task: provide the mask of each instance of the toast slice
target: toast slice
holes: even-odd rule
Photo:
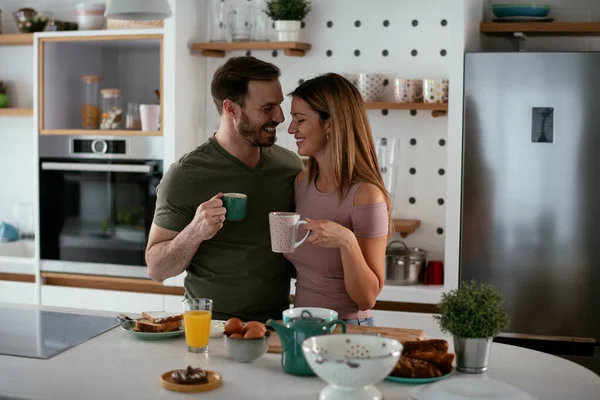
[[[179,321],[183,320],[183,314],[179,314],[166,312],[153,312],[147,311],[149,312],[142,312],[142,318],[149,320],[156,324],[160,324],[168,322]]]
[[[158,324],[148,319],[144,318],[142,319],[136,320],[136,325],[133,330],[137,332],[170,332],[175,331],[179,329],[181,325],[181,320],[172,321]]]

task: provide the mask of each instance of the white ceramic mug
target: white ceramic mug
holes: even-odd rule
[[[160,105],[145,104],[141,104],[140,107],[140,115],[142,131],[158,131],[160,128]]]
[[[433,104],[440,103],[448,103],[449,81],[446,79],[423,79],[423,88],[424,102]]]
[[[408,79],[396,78],[394,81],[394,97],[396,102],[400,103],[404,103],[423,102],[423,80],[417,79]]]
[[[307,232],[303,239],[299,241],[296,241],[299,227],[307,223],[306,221],[300,219],[300,215],[296,213],[286,212],[271,212],[269,215],[269,220],[271,243],[272,251],[276,253],[291,253],[304,242],[311,232]]]

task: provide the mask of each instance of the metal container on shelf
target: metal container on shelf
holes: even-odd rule
[[[120,128],[123,118],[123,111],[122,90],[113,88],[101,89],[102,101],[102,120],[100,125],[100,129],[107,130],[114,130]]]
[[[396,240],[389,243],[386,248],[385,273],[385,284],[390,285],[417,285],[422,283],[422,276],[426,266],[426,260],[427,252],[420,248],[408,248],[405,243],[399,240]],[[393,245],[399,242],[403,247]]]
[[[81,120],[82,128],[87,129],[98,129],[100,125],[100,118],[101,114],[100,103],[100,84],[102,77],[95,75],[85,75],[80,77],[83,82],[83,101],[81,107]]]

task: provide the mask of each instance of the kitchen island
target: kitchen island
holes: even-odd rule
[[[317,377],[298,377],[285,374],[280,367],[280,354],[267,354],[253,364],[236,363],[227,354],[222,339],[211,339],[209,354],[194,354],[187,351],[184,337],[161,340],[141,340],[117,327],[46,360],[0,355],[0,398],[33,399],[90,399],[141,399],[145,400],[195,398],[218,400],[249,399],[315,399],[326,384]],[[489,372],[477,378],[499,380],[520,388],[539,400],[563,399],[596,399],[600,390],[600,377],[577,364],[546,354],[516,347],[494,343]],[[159,376],[166,371],[183,368],[189,365],[218,371],[223,377],[222,386],[213,391],[191,394],[171,392],[162,388]],[[377,385],[387,399],[408,399],[413,386],[383,381]],[[115,314],[103,312],[35,306],[0,304],[0,306],[110,316]],[[446,379],[459,379],[465,375],[456,374]],[[2,331],[7,327],[0,327],[0,341]]]

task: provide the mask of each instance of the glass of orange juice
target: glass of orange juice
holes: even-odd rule
[[[196,353],[204,353],[208,351],[208,346],[210,331],[213,303],[211,299],[199,298],[191,298],[182,300],[184,311],[184,325],[186,342],[188,347],[188,351]]]

